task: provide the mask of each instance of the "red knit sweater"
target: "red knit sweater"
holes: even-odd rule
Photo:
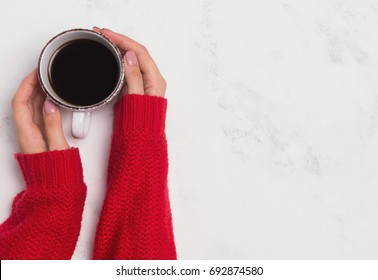
[[[165,132],[166,98],[130,94],[122,98],[115,106],[114,128],[108,167],[107,192],[97,230],[93,259],[176,259],[176,252],[173,234],[172,221],[167,184],[168,159]],[[0,227],[0,259],[70,259],[73,254],[79,234],[86,193],[86,188],[78,149],[73,148],[65,151],[55,151],[29,155],[21,154],[16,155],[26,183],[26,189],[14,198],[10,217]]]

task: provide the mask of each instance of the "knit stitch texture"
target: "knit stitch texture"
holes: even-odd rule
[[[78,149],[70,149],[63,151],[55,151],[29,155],[23,154],[17,154],[16,156],[26,183],[26,189],[17,195],[13,202],[10,216],[0,227],[0,259],[68,259],[72,257],[80,230],[83,208],[86,195],[86,187],[83,180],[82,167]]]
[[[115,106],[114,128],[108,167],[107,192],[97,230],[93,255],[93,259],[176,259],[176,250],[173,234],[172,219],[167,182],[168,164],[167,143],[164,129],[167,104],[167,99],[144,95],[129,94],[121,98]],[[79,236],[86,191],[86,187],[83,180],[83,172],[78,149],[73,148],[65,151],[54,151],[30,155],[16,154],[27,188],[14,198],[10,217],[0,226],[0,259],[71,259]]]
[[[108,170],[107,185],[107,193],[104,203],[97,231],[94,250],[94,259],[176,259],[176,252],[173,234],[172,221],[167,183],[168,161],[166,136],[164,131],[167,102],[165,98],[132,94],[125,97],[117,103],[115,108],[114,127]]]

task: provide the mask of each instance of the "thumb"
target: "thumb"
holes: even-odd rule
[[[136,55],[133,51],[127,51],[124,57],[125,72],[125,76],[127,85],[128,93],[140,94],[144,94],[143,76],[142,75],[138,62]]]
[[[43,106],[43,117],[46,136],[47,140],[47,144],[50,151],[57,150],[64,150],[70,148],[64,136],[62,128],[62,123],[60,114],[58,106],[48,99],[46,99]]]

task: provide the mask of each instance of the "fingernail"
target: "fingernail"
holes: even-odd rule
[[[96,33],[102,34],[102,29],[96,26],[93,26],[93,31],[98,32]]]
[[[133,66],[137,65],[137,59],[135,53],[132,51],[127,51],[125,55],[125,59],[127,64],[131,66]]]
[[[58,109],[57,105],[54,104],[51,100],[47,99],[44,103],[43,108],[44,106],[44,110],[46,114],[54,114],[56,113]]]

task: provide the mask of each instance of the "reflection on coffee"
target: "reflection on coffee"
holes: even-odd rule
[[[68,42],[57,50],[50,61],[49,68],[49,77],[50,83],[57,95],[65,101],[71,104],[79,106],[88,106],[96,104],[106,99],[113,91],[117,86],[119,71],[116,58],[108,48],[100,43],[93,40],[85,39],[79,39]]]

